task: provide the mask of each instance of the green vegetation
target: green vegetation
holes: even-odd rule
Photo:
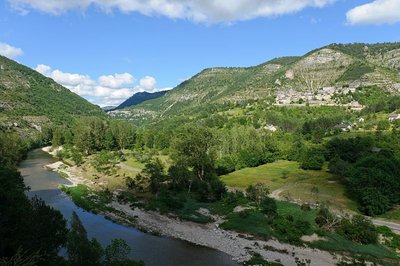
[[[344,185],[339,182],[331,173],[324,171],[304,170],[299,168],[299,163],[287,161],[279,161],[267,164],[253,168],[246,168],[221,177],[221,179],[227,186],[243,190],[249,185],[261,182],[267,185],[272,191],[276,190],[281,198],[294,199],[300,199],[304,202],[320,202],[340,210],[356,210],[356,206],[354,202],[349,199],[346,194]],[[318,194],[312,191],[314,187],[318,189]]]
[[[137,262],[126,258],[129,251],[125,242],[121,240],[114,240],[104,253],[103,249],[95,239],[89,241],[85,230],[77,215],[74,213],[71,222],[71,229],[67,229],[66,221],[60,212],[46,205],[44,201],[36,197],[28,199],[25,193],[28,189],[24,184],[22,176],[16,169],[16,164],[25,156],[29,143],[14,134],[0,132],[0,181],[2,185],[0,189],[0,229],[0,264],[5,265],[103,265],[108,266],[115,265],[145,265],[141,262]],[[75,198],[90,194],[87,188],[80,186],[73,195]],[[104,206],[107,196],[101,193],[96,199],[95,207]],[[67,254],[67,259],[58,255],[62,247],[66,248]]]
[[[338,79],[339,83],[341,81],[351,81],[356,80],[361,78],[366,74],[370,73],[374,71],[374,68],[370,66],[363,62],[355,62],[348,68],[346,70],[342,76]]]
[[[99,107],[92,104],[65,88],[55,82],[51,79],[44,76],[33,70],[5,57],[0,56],[0,63],[3,67],[0,78],[0,96],[2,103],[1,115],[4,116],[20,118],[23,116],[45,116],[54,122],[61,123],[65,123],[71,120],[73,116],[86,115],[101,115],[102,111]]]
[[[347,86],[352,83],[361,81],[367,83],[392,84],[400,81],[396,71],[400,66],[391,59],[398,54],[399,43],[367,44],[357,44],[334,44],[319,48],[299,57],[287,57],[277,58],[254,67],[242,68],[208,68],[195,75],[190,79],[182,83],[162,97],[148,101],[129,109],[136,115],[132,117],[134,121],[141,124],[153,121],[155,117],[190,115],[207,110],[211,113],[215,113],[214,109],[228,106],[246,104],[255,100],[262,101],[269,101],[274,98],[276,92],[284,88],[293,88],[297,90],[317,90],[322,87],[335,86]],[[311,65],[306,63],[323,50],[329,53],[340,53],[340,62],[327,61],[323,64]],[[287,78],[286,73],[293,73],[293,77]],[[149,112],[143,114],[143,109]],[[390,89],[385,84],[385,89]]]
[[[366,214],[371,216],[381,214],[392,208],[396,204],[400,203],[400,198],[398,194],[400,183],[397,178],[397,174],[400,170],[400,163],[392,151],[381,149],[374,149],[374,139],[366,137],[363,138],[359,137],[350,139],[333,139],[327,144],[328,158],[332,159],[330,166],[332,171],[337,171],[341,168],[339,164],[344,164],[348,167],[336,174],[347,177],[344,183],[348,186],[348,189],[360,205],[360,210]]]
[[[112,195],[110,191],[103,191],[97,192],[91,189],[85,185],[80,184],[74,187],[62,186],[61,190],[68,194],[72,199],[76,205],[86,210],[91,211],[95,213],[109,211],[113,211],[114,209],[105,205],[111,203]]]
[[[117,240],[104,250],[93,240],[89,240],[76,214],[70,231],[61,216],[38,199],[29,201],[24,194],[25,189],[21,177],[15,170],[15,165],[29,148],[49,143],[55,147],[62,146],[55,156],[66,163],[64,171],[79,166],[91,187],[83,185],[62,188],[80,206],[93,212],[117,212],[108,205],[113,199],[113,192],[118,189],[117,199],[122,202],[201,223],[212,222],[214,213],[224,218],[223,228],[249,234],[262,239],[276,238],[281,241],[303,246],[302,236],[316,234],[321,239],[307,244],[312,247],[352,255],[361,261],[365,259],[387,264],[398,259],[394,252],[398,245],[398,239],[385,229],[373,227],[368,220],[358,216],[339,218],[328,209],[385,217],[399,220],[398,212],[400,184],[396,175],[400,170],[400,122],[388,121],[388,115],[400,109],[399,96],[389,94],[387,85],[362,87],[347,95],[335,95],[336,102],[349,103],[354,100],[366,106],[360,113],[346,108],[329,106],[315,107],[311,106],[285,107],[274,106],[275,96],[283,87],[315,91],[326,86],[349,86],[362,80],[366,84],[392,84],[400,82],[396,70],[398,66],[385,63],[400,44],[376,44],[329,45],[300,57],[278,58],[254,67],[244,68],[209,68],[194,76],[160,98],[144,102],[131,109],[135,116],[132,121],[122,121],[104,117],[99,109],[34,71],[1,57],[0,62],[5,66],[4,73],[0,78],[0,95],[2,100],[0,112],[0,175],[2,182],[0,212],[1,239],[0,256],[9,258],[19,253],[18,247],[34,258],[37,253],[43,265],[58,265],[60,246],[67,245],[69,264],[78,265],[89,261],[96,265],[132,265],[125,261],[128,250],[126,244]],[[313,60],[317,53],[322,56],[330,55],[333,49],[341,59],[318,65],[318,69],[306,63]],[[42,223],[44,227],[36,232],[26,223],[27,217],[33,218],[36,224]],[[254,254],[249,264],[273,265]],[[378,243],[378,234],[383,235],[388,249]],[[351,125],[350,132],[342,132],[341,125]],[[225,185],[241,191],[228,192]],[[270,191],[274,197],[288,201],[277,201],[269,197]],[[49,235],[56,235],[53,242],[48,241]],[[24,233],[36,238],[23,238]],[[301,207],[290,201],[304,203]],[[48,220],[56,221],[50,226]]]
[[[245,262],[244,265],[253,265],[270,266],[278,266],[282,265],[282,264],[275,262],[270,262],[263,259],[261,255],[258,254],[254,254],[251,259]]]

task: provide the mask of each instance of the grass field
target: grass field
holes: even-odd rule
[[[128,157],[123,163],[123,164],[133,168],[142,169],[146,166],[144,165],[146,164],[142,163],[135,158],[133,157]]]
[[[228,186],[236,189],[243,190],[251,184],[255,184],[259,182],[266,184],[275,196],[279,195],[279,197],[311,203],[318,202],[326,204],[340,210],[344,209],[356,211],[356,204],[345,195],[345,190],[344,186],[337,182],[333,176],[325,170],[318,171],[306,170],[300,169],[298,162],[286,161],[277,161],[277,162],[266,164],[258,167],[242,169],[221,177],[221,180]]]

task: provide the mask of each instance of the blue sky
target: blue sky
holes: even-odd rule
[[[152,91],[173,87],[206,67],[221,66],[253,66],[278,56],[301,55],[313,49],[332,43],[368,42],[367,43],[400,41],[400,0],[284,0],[280,1],[266,0],[193,0],[185,2],[181,0],[150,0],[146,1],[130,0],[9,0],[0,2],[0,53],[38,70],[91,101],[100,105],[117,104],[135,92],[143,90]]]

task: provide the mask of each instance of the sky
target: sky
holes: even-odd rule
[[[1,0],[0,5],[0,54],[15,60],[38,71],[99,106],[117,105],[136,92],[143,91],[153,92],[172,88],[207,67],[254,66],[279,56],[302,55],[312,50],[331,43],[345,43],[362,42],[371,43],[400,41],[400,0],[217,0],[26,0]]]

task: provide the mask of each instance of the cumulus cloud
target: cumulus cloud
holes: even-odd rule
[[[154,77],[150,76],[146,76],[139,81],[139,86],[138,88],[143,91],[145,91],[152,92],[156,90],[156,79]]]
[[[174,19],[185,19],[197,22],[215,23],[216,22],[228,22],[253,19],[260,17],[268,17],[287,14],[297,12],[308,7],[323,7],[337,0],[233,0],[190,0],[186,1],[180,0],[149,0],[145,1],[141,0],[60,0],[56,1],[46,0],[8,0],[12,7],[25,13],[32,9],[47,13],[58,15],[71,10],[85,10],[91,6],[96,7],[106,12],[111,12],[115,9],[125,13],[137,12],[149,16],[163,16]]]
[[[106,75],[104,75],[99,77],[99,83],[103,86],[105,86],[113,88],[119,88],[124,85],[132,84],[134,82],[134,78],[131,74],[127,73],[122,73],[124,74]]]
[[[400,0],[375,0],[373,2],[358,6],[348,11],[346,15],[348,23],[352,25],[362,24],[366,25],[369,24],[378,25],[387,23],[388,24],[392,24],[400,22]]]
[[[6,43],[0,42],[0,55],[2,55],[11,59],[14,59],[22,55],[23,54],[23,50],[21,48],[17,48],[10,45]]]
[[[44,75],[53,79],[53,80],[67,88],[73,92],[83,97],[100,106],[115,105],[119,104],[137,92],[146,91],[151,92],[168,89],[170,88],[161,89],[156,87],[156,78],[149,76],[144,76],[135,87],[135,79],[131,74],[127,73],[100,76],[96,81],[89,76],[80,74],[63,72],[62,70],[52,69],[49,65],[40,64],[34,69]]]

